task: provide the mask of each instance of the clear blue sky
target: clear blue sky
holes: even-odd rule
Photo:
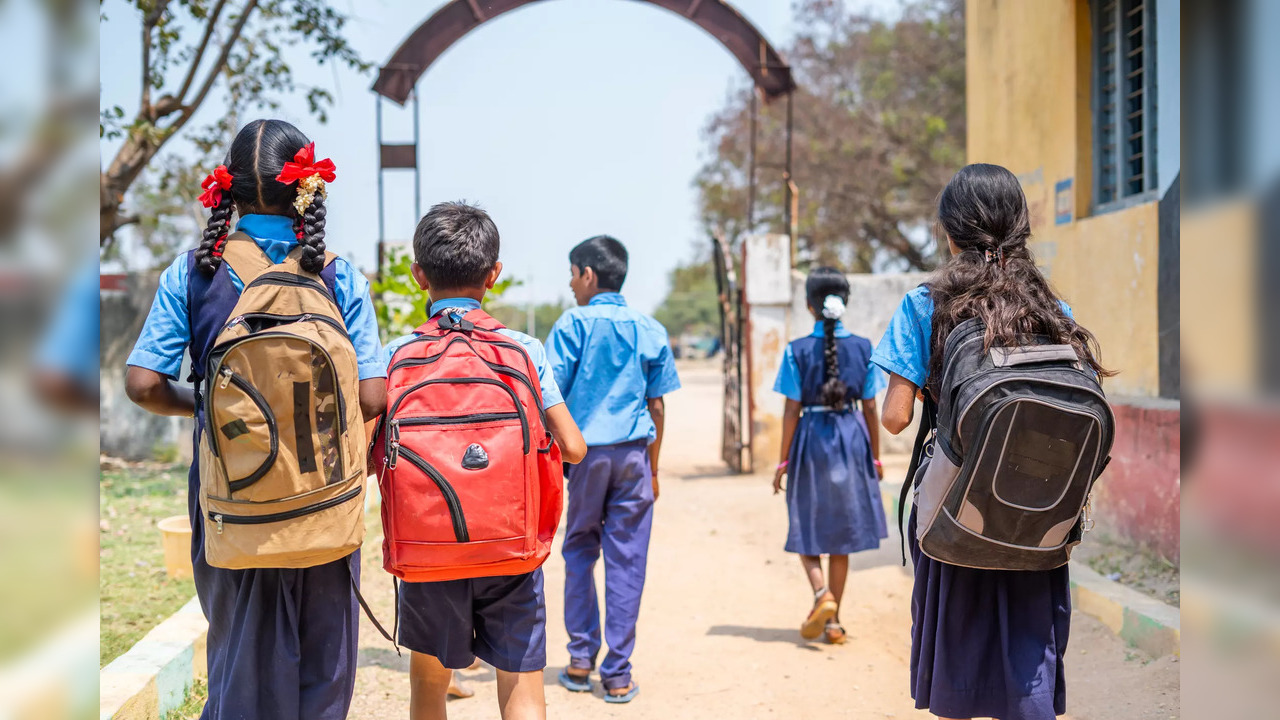
[[[526,282],[509,296],[514,301],[569,298],[567,251],[580,240],[601,232],[617,236],[631,251],[631,269],[624,291],[634,306],[650,312],[666,294],[668,271],[706,241],[696,220],[696,193],[691,184],[706,150],[700,130],[733,88],[746,85],[748,77],[727,50],[697,26],[658,7],[629,0],[551,0],[500,16],[467,35],[442,56],[420,79],[422,208],[442,200],[464,199],[479,202],[492,214],[502,235],[505,272]],[[325,126],[307,116],[302,102],[288,103],[277,115],[296,123],[317,142],[317,156],[334,158],[339,176],[329,191],[328,247],[367,269],[373,268],[377,235],[377,180],[373,76],[312,64],[302,56],[293,65],[300,84],[325,86],[338,98]],[[442,0],[338,2],[352,17],[348,37],[365,58],[380,65],[418,24],[443,4]],[[108,0],[101,38],[102,107],[120,104],[131,114],[137,107],[140,59],[135,10]],[[414,225],[412,172],[397,171],[387,173],[387,239],[408,240]],[[777,47],[791,38],[790,3],[785,0],[735,0],[734,4]],[[412,136],[411,111],[384,102],[386,140],[407,142]],[[117,145],[103,143],[103,162],[108,163]],[[893,7],[893,0],[878,0],[866,4]]]

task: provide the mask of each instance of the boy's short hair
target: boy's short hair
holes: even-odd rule
[[[594,270],[598,279],[598,286],[601,290],[620,291],[628,272],[628,252],[621,242],[609,235],[600,235],[585,240],[573,248],[569,255],[570,264],[582,271],[590,267]]]
[[[473,287],[483,285],[487,274],[498,261],[500,246],[499,232],[487,212],[476,206],[460,201],[439,203],[433,206],[417,225],[413,241],[415,261],[423,270],[431,286],[443,288]]]

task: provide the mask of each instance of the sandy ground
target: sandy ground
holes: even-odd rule
[[[770,493],[768,476],[728,476],[718,459],[721,381],[714,365],[682,366],[684,389],[668,398],[668,424],[662,461],[662,494],[656,509],[647,581],[633,665],[642,692],[631,705],[615,706],[602,703],[598,686],[594,694],[572,694],[560,687],[554,678],[566,661],[562,608],[563,564],[557,548],[545,566],[548,613],[548,668],[545,675],[548,716],[554,718],[719,719],[730,718],[930,718],[928,713],[914,709],[908,686],[911,578],[900,565],[896,533],[880,550],[853,556],[842,618],[851,640],[843,646],[804,643],[797,630],[813,599],[795,556],[782,552],[786,531],[784,500]],[[1178,663],[1169,658],[1154,661],[1127,647],[1094,619],[1076,613],[1068,653],[1069,717],[1078,720],[1161,720],[1179,717]],[[365,619],[362,629],[356,696],[350,717],[360,719],[408,717],[407,665]],[[476,692],[475,698],[450,701],[450,717],[462,720],[497,717],[495,673],[488,667],[462,673]],[[388,625],[393,616],[390,578],[380,569],[380,530],[372,526],[365,556],[364,594]]]

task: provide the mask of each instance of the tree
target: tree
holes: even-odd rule
[[[317,0],[135,0],[131,3],[140,12],[141,62],[141,89],[137,110],[130,115],[120,106],[101,109],[100,135],[110,138],[124,137],[124,142],[100,178],[100,242],[106,246],[118,228],[140,221],[138,215],[121,212],[128,191],[162,147],[186,127],[221,78],[228,100],[227,111],[214,123],[193,133],[190,138],[206,156],[234,131],[239,110],[249,107],[277,107],[282,96],[300,89],[285,55],[285,48],[304,43],[317,64],[334,61],[362,71],[369,68],[341,34],[347,17]],[[309,111],[323,122],[334,97],[322,87],[305,87]]]
[[[796,9],[797,36],[786,53],[798,85],[794,98],[793,175],[799,188],[798,243],[802,256],[818,262],[836,263],[851,271],[931,268],[941,254],[926,231],[933,217],[936,195],[964,161],[965,124],[963,0],[909,0],[893,22],[848,10],[840,0],[802,0]],[[696,177],[702,219],[708,229],[720,228],[732,242],[753,229],[746,227],[750,136],[750,88],[733,94],[724,108],[709,120],[705,133],[712,155]],[[758,133],[756,214],[759,226],[783,233],[785,191],[778,168],[785,153],[785,100],[761,108]]]
[[[677,338],[686,332],[705,334],[719,334],[719,312],[716,281],[712,264],[709,260],[678,266],[671,271],[669,277],[669,292],[654,314],[655,319],[662,323],[671,338]]]

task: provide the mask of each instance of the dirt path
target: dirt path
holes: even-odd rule
[[[767,476],[728,476],[718,458],[721,383],[715,366],[681,367],[685,389],[669,397],[662,494],[657,507],[634,668],[643,692],[627,706],[605,705],[596,694],[570,694],[554,678],[566,660],[562,607],[563,565],[557,549],[545,566],[548,612],[548,669],[545,676],[549,717],[684,720],[739,718],[931,718],[914,707],[908,692],[911,578],[899,564],[896,535],[878,551],[854,555],[842,619],[851,639],[843,648],[801,642],[797,630],[812,598],[795,557],[782,551],[786,528],[783,500],[770,494]],[[1077,720],[1162,720],[1178,717],[1178,665],[1169,659],[1151,661],[1126,647],[1091,618],[1077,613],[1073,623],[1068,668],[1070,718]],[[399,658],[366,620],[361,633],[361,664],[351,718],[407,718],[407,660]],[[487,668],[464,673],[477,696],[449,704],[452,719],[497,718],[494,672]],[[392,618],[390,581],[380,567],[379,530],[372,526],[365,556],[365,592],[381,618]]]

